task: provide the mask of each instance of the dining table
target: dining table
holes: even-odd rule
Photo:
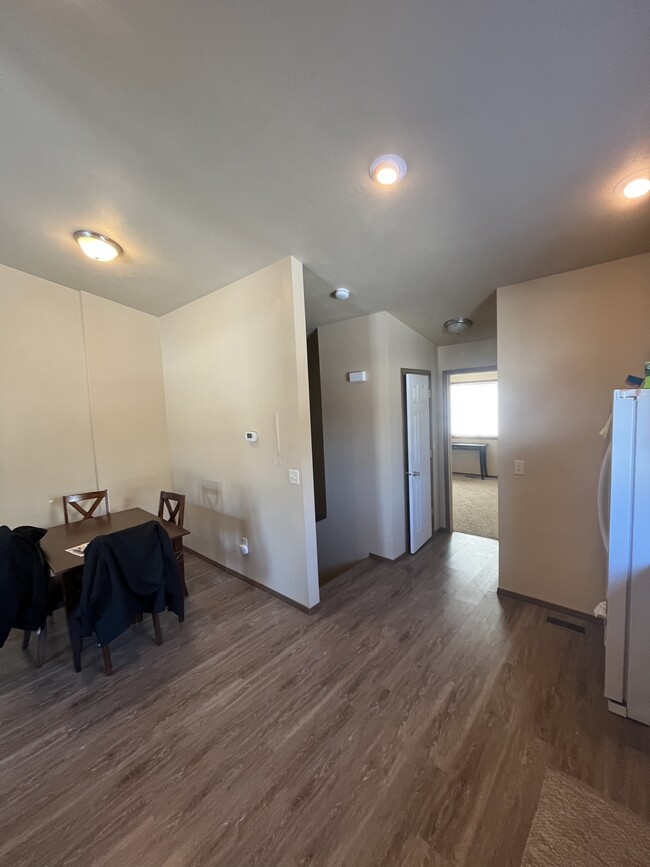
[[[80,671],[81,638],[79,638],[75,622],[75,615],[81,594],[81,586],[84,560],[83,552],[74,554],[70,550],[89,543],[99,536],[131,528],[152,521],[157,521],[166,531],[170,539],[179,568],[184,595],[188,595],[184,574],[183,536],[189,535],[190,531],[139,508],[132,508],[49,528],[39,544],[54,579],[59,578],[61,583],[75,670]]]
[[[157,521],[166,531],[171,541],[183,578],[183,538],[191,532],[140,508],[132,508],[53,527],[48,529],[46,534],[41,540],[40,545],[53,576],[62,575],[83,565],[83,557],[70,552],[69,549],[88,543],[98,536],[108,534],[140,525],[150,521]]]

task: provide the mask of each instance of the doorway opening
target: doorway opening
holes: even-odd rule
[[[445,464],[446,519],[448,531],[498,539],[498,374],[495,368],[476,368],[443,372]]]

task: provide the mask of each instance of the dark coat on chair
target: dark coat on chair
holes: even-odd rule
[[[48,612],[48,592],[49,570],[39,547],[39,540],[46,534],[47,530],[33,527],[19,527],[12,531],[8,526],[0,526],[0,648],[4,644],[12,628],[28,631],[36,631],[44,626]]]
[[[132,624],[134,615],[163,612],[166,607],[182,618],[184,613],[184,600],[180,576],[169,536],[157,521],[151,522],[96,538],[86,547],[81,597],[78,616],[82,636],[90,636],[94,631],[99,645],[107,645]]]

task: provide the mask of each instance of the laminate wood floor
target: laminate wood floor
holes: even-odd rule
[[[437,537],[416,555],[393,565],[369,560],[322,588],[322,609],[310,617],[189,555],[186,560],[190,596],[185,623],[163,616],[164,646],[154,646],[150,622],[135,627],[113,644],[114,678],[104,678],[98,649],[84,650],[82,674],[76,676],[69,661],[61,611],[55,617],[46,665],[37,671],[15,635],[0,653],[0,864],[5,865],[164,865],[351,865],[506,867],[519,864],[547,766],[560,769],[647,818],[650,814],[650,729],[608,713],[602,694],[603,653],[601,628],[589,622],[583,635],[545,623],[545,609],[496,596],[497,542],[456,534]]]

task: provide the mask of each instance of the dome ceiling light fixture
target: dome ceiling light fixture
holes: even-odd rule
[[[350,291],[346,288],[341,287],[336,289],[333,293],[333,297],[339,300],[348,300],[350,296]]]
[[[372,163],[369,171],[370,177],[378,183],[384,185],[391,185],[403,179],[407,172],[407,165],[404,159],[398,155],[392,154],[385,154],[376,158]]]
[[[444,324],[444,328],[450,333],[456,336],[463,334],[466,331],[473,325],[473,321],[471,319],[462,317],[448,319]]]
[[[88,230],[78,230],[73,233],[73,236],[86,256],[96,261],[103,262],[112,261],[123,253],[121,246],[105,235]]]
[[[642,197],[650,192],[650,168],[645,168],[628,175],[619,181],[614,188],[615,193],[622,195],[628,199],[636,199]]]

